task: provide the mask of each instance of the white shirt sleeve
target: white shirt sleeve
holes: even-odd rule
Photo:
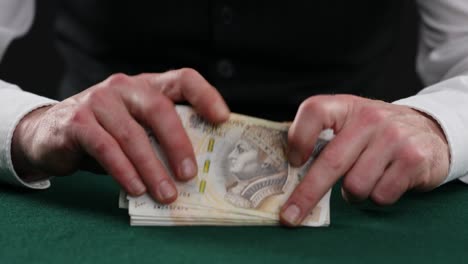
[[[33,21],[35,5],[35,0],[2,0],[0,3],[0,61],[3,56],[8,46],[13,39],[17,37],[25,34],[29,29]]]
[[[468,182],[468,55],[468,0],[417,0],[421,17],[420,36],[417,63],[417,69],[423,81],[428,87],[420,91],[417,95],[394,102],[396,104],[405,105],[429,114],[440,124],[447,138],[450,150],[450,164],[449,173],[445,182],[458,178]]]
[[[33,110],[43,106],[53,104],[55,101],[23,91],[16,86],[0,80],[0,176],[0,180],[15,184],[21,185],[36,189],[43,189],[50,186],[49,180],[33,182],[24,182],[16,173],[13,167],[11,156],[11,144],[14,130],[21,119],[27,114]],[[0,60],[13,39],[26,33],[29,29],[33,20],[35,4],[34,0],[2,0],[0,3]]]

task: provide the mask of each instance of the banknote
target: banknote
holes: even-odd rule
[[[128,208],[132,225],[267,225],[278,224],[280,209],[329,139],[330,133],[323,133],[317,142],[310,158],[304,166],[297,168],[290,166],[286,157],[287,135],[290,123],[274,122],[237,114],[232,114],[227,122],[219,125],[214,125],[207,122],[191,108],[186,106],[177,106],[176,109],[193,146],[198,166],[198,175],[190,182],[178,182],[171,172],[165,155],[155,138],[149,134],[156,154],[176,183],[179,194],[178,199],[170,205],[159,204],[146,194],[139,197],[127,197],[123,192],[120,197],[118,206]],[[329,204],[330,190],[304,220],[303,225],[310,226],[326,226],[330,223]]]

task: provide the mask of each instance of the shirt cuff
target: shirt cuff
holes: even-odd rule
[[[466,114],[461,112],[462,106],[466,104],[467,95],[461,96],[459,92],[455,91],[437,91],[429,93],[420,94],[393,102],[395,104],[404,105],[425,113],[429,115],[438,122],[446,137],[449,146],[450,156],[450,163],[449,172],[447,177],[442,184],[467,175],[468,169],[468,164],[467,160],[468,154],[468,149],[466,146],[467,139],[466,138],[467,124]],[[466,176],[464,181],[468,182],[468,178]]]
[[[11,157],[11,146],[13,134],[16,127],[22,118],[32,111],[38,108],[56,103],[56,101],[30,93],[22,91],[16,86],[0,81],[0,105],[2,105],[0,113],[0,120],[2,120],[0,127],[0,180],[5,181],[14,185],[25,186],[34,189],[45,189],[49,187],[50,183],[49,179],[40,180],[31,182],[26,182],[18,176],[14,169]]]
[[[468,184],[468,176],[465,176],[463,177],[458,178],[463,182]]]

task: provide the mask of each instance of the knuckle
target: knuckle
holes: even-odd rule
[[[391,195],[388,194],[388,192],[378,191],[376,191],[372,193],[371,196],[372,201],[378,205],[383,206],[391,205],[395,203],[396,202],[396,198],[395,198]]]
[[[127,187],[129,187],[130,182],[131,181],[126,178],[132,178],[135,176],[130,176],[131,174],[129,176],[129,169],[125,167],[122,165],[113,165],[115,166],[111,169],[113,176],[119,179],[121,179],[123,185]],[[123,177],[126,176],[128,176],[127,177]]]
[[[425,169],[421,171],[417,177],[418,177],[418,184],[415,186],[414,187],[418,190],[424,191],[428,191],[434,189],[441,183],[436,180],[434,180],[431,176],[429,169]]]
[[[410,143],[408,143],[399,149],[397,159],[399,160],[404,164],[409,167],[425,167],[429,161],[428,154],[420,147],[414,144]]]
[[[89,92],[85,98],[85,102],[89,104],[91,107],[96,106],[101,106],[105,105],[106,100],[109,98],[109,93],[108,89],[104,86],[100,87],[96,87],[89,91]]]
[[[355,95],[349,94],[337,94],[332,96],[336,97],[338,100],[343,101],[351,102],[354,101],[362,100],[362,97],[359,97]]]
[[[105,142],[98,142],[93,146],[95,154],[99,157],[105,156],[111,150],[111,146],[109,143]]]
[[[88,121],[89,117],[88,113],[85,109],[81,108],[78,108],[73,111],[70,116],[67,123],[68,123],[68,126],[72,127],[72,128],[84,126]]]
[[[197,71],[191,68],[182,68],[177,71],[178,73],[179,78],[182,80],[193,80],[194,78],[198,78],[200,75]]]
[[[192,98],[198,94],[192,89],[186,89],[189,87],[194,87],[192,84],[196,83],[203,79],[199,73],[195,70],[191,68],[183,68],[176,71],[176,77],[172,79],[172,80],[167,86],[172,88],[172,89],[175,87],[179,88],[174,90],[178,90],[183,91],[184,96],[191,98],[191,102],[192,101],[196,98]]]
[[[153,78],[152,85],[158,89],[163,94],[169,97],[177,98],[180,97],[180,90],[178,86],[177,79],[175,78],[171,78],[166,75],[163,74],[161,75]]]
[[[306,144],[306,139],[298,135],[295,130],[290,130],[288,134],[288,143],[290,148],[298,148],[302,149]]]
[[[343,189],[348,193],[355,197],[362,199],[366,198],[368,194],[368,191],[365,185],[360,181],[355,178],[345,177],[343,181]]]
[[[108,169],[111,171],[112,171],[112,176],[118,178],[122,181],[122,184],[126,186],[128,184],[128,180],[123,176],[128,175],[128,171],[123,165],[119,164],[113,164],[111,165],[112,167]]]
[[[322,96],[313,96],[311,97],[310,97],[304,101],[303,101],[299,107],[299,112],[302,113],[313,114],[316,116],[323,116],[326,114],[326,110],[322,99],[321,101]]]
[[[395,123],[391,123],[386,126],[384,131],[383,132],[383,137],[387,142],[394,143],[404,140],[405,140],[405,136],[404,129],[396,124]]]
[[[61,121],[55,121],[50,125],[49,130],[49,134],[52,134],[54,137],[54,142],[58,144],[61,148],[69,150],[70,147],[73,146],[73,141],[69,141],[72,139],[76,140],[80,138],[87,138],[92,137],[91,132],[93,129],[93,123],[90,118],[91,116],[90,112],[86,109],[82,108],[78,108],[68,113],[70,114]]]
[[[391,205],[392,203],[392,201],[386,196],[379,193],[374,193],[376,194],[372,194],[371,197],[372,201],[378,205],[381,206]]]
[[[408,179],[403,177],[407,177],[407,175],[402,175],[391,182],[387,182],[386,184],[378,186],[374,190],[371,195],[371,199],[378,205],[390,205],[395,203],[399,198],[408,188],[408,183],[409,183]]]
[[[148,171],[154,171],[155,161],[154,155],[153,153],[149,153],[142,152],[135,154],[134,158],[138,167]],[[143,175],[142,175],[143,177],[145,176]],[[158,174],[153,174],[156,175]]]
[[[135,138],[133,131],[133,128],[129,125],[121,125],[117,131],[115,131],[115,136],[116,136],[119,143],[122,144],[127,145],[132,143],[132,142]]]
[[[345,161],[339,150],[335,148],[325,148],[323,152],[320,154],[319,159],[321,159],[325,166],[335,172],[340,171],[344,168],[345,164]]]
[[[371,105],[365,105],[361,107],[359,111],[359,115],[361,123],[365,126],[374,125],[382,122],[386,119],[386,115],[384,111]]]
[[[303,182],[301,188],[297,188],[294,194],[295,194],[295,200],[300,204],[297,204],[301,207],[308,207],[308,205],[312,203],[318,199],[316,194],[314,192],[308,191],[312,188],[307,188],[307,182]]]
[[[106,79],[104,83],[104,86],[109,87],[126,85],[130,83],[131,77],[123,73],[117,73],[113,74]]]

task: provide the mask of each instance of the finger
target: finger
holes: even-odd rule
[[[287,225],[294,226],[300,224],[305,217],[315,206],[324,195],[333,185],[353,164],[366,146],[370,132],[358,131],[353,126],[342,130],[324,149],[315,161],[302,181],[296,188],[282,208],[280,217],[282,222]]]
[[[181,180],[188,180],[196,176],[198,170],[191,142],[175,109],[173,102],[161,93],[152,89],[141,89],[135,90],[131,93],[127,93],[129,89],[122,89],[122,98],[125,104],[133,116],[141,122],[151,128],[168,158],[169,163],[176,177]]]
[[[385,172],[376,185],[371,194],[371,198],[376,204],[381,205],[389,205],[395,203],[408,189],[410,181],[410,178],[416,177],[417,170],[413,170],[409,171],[406,167],[403,162],[396,160],[398,161],[393,162]]]
[[[348,103],[344,102],[341,96],[315,96],[308,99],[301,105],[288,133],[288,157],[290,162],[295,166],[300,166],[309,158],[313,150],[314,145],[321,131],[328,128],[332,128],[336,134],[341,128],[348,111]]]
[[[195,109],[195,110],[209,121],[216,123],[226,121],[229,117],[230,111],[220,93],[211,85],[195,70],[187,68],[170,71],[160,74],[143,74],[138,77],[143,79],[152,87],[158,90],[175,102],[185,100],[189,102]]]
[[[141,123],[149,126],[155,134],[168,157],[169,163],[177,178],[187,180],[196,176],[197,168],[192,146],[178,115],[176,112],[172,101],[156,89],[149,87],[147,83],[142,81],[142,77],[131,77],[121,74],[117,74],[110,77],[103,85],[104,89],[97,89],[89,96],[93,106],[101,111],[103,117],[107,115],[109,109],[114,109],[107,106],[111,100],[119,102],[123,101],[128,112]],[[109,94],[105,89],[110,87],[118,91],[118,98],[108,99]]]
[[[117,100],[109,100],[104,104],[94,107],[94,111],[99,122],[105,129],[110,134],[114,137],[126,155],[133,165],[148,188],[152,196],[162,203],[169,203],[173,201],[177,198],[177,192],[174,184],[161,163],[157,158],[155,154],[145,130],[132,118],[122,103]],[[113,114],[108,114],[110,110]]]
[[[391,130],[387,130],[382,133],[384,134],[377,133],[375,134],[380,136],[373,137],[370,143],[359,157],[357,161],[346,174],[343,181],[342,190],[343,198],[347,201],[353,203],[362,201],[368,198],[380,178],[384,173],[385,169],[390,165],[395,146],[389,143],[388,139],[392,137],[393,132]]]
[[[86,129],[76,130],[76,137],[81,147],[91,156],[124,188],[126,192],[133,196],[137,196],[146,192],[146,188],[132,164],[127,158],[118,144],[98,123],[94,118],[88,124]]]
[[[424,139],[416,135],[409,137],[396,146],[393,155],[393,161],[390,167],[385,172],[383,176],[378,182],[371,194],[371,199],[376,203],[382,205],[387,205],[392,204],[398,200],[407,190],[424,186],[430,189],[430,186],[435,187],[439,184],[438,180],[434,182],[430,174],[431,170],[430,161],[430,146],[427,146]]]

